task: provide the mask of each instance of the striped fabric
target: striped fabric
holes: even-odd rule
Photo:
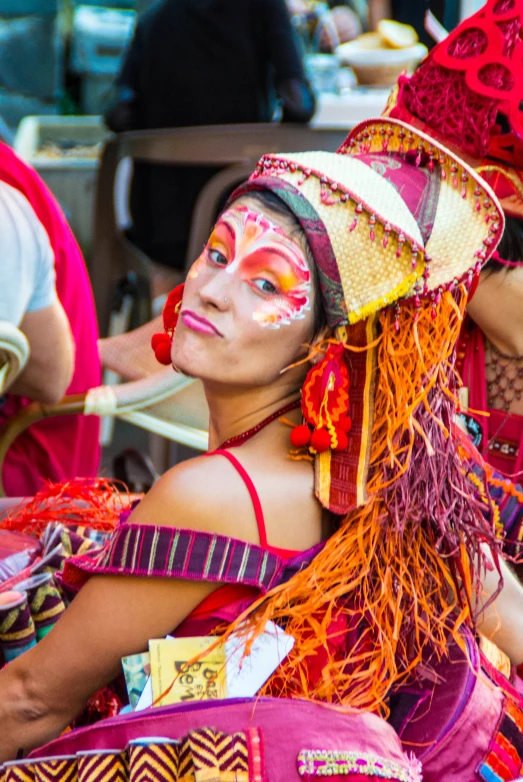
[[[21,763],[7,764],[2,770],[8,774],[7,782],[268,782],[265,768],[262,729],[255,727],[231,734],[222,732],[211,727],[204,727],[190,732],[178,741],[145,738],[133,740],[126,750],[94,750],[65,758],[45,758]]]
[[[286,564],[280,557],[258,546],[225,536],[176,528],[123,523],[119,526],[105,545],[93,553],[70,558],[65,563],[62,579],[64,586],[77,591],[92,574],[133,575],[147,577],[168,577],[233,584],[243,584],[257,588],[264,594],[278,582]]]
[[[518,705],[509,699],[507,699],[505,711],[498,726],[497,732],[491,742],[487,756],[478,769],[479,778],[488,782],[507,782],[518,779],[523,775],[523,711]]]

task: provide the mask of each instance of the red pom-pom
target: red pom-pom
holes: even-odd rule
[[[292,445],[296,448],[300,448],[309,445],[311,438],[311,433],[308,426],[305,424],[294,427],[290,434],[290,440]]]
[[[154,333],[151,339],[151,344],[153,351],[155,351],[158,345],[168,339],[167,335],[164,333]]]
[[[351,430],[352,424],[352,419],[348,416],[347,416],[340,419],[337,425],[337,427],[345,433],[347,433]]]
[[[346,449],[348,445],[348,438],[346,433],[340,428],[336,428],[337,446],[333,448],[333,450],[342,451]]]
[[[154,350],[156,359],[160,363],[164,365],[168,365],[172,363],[171,358],[171,350],[172,344],[170,339],[165,335],[165,339],[157,344]]]
[[[310,447],[316,451],[316,452],[321,453],[327,450],[331,447],[331,436],[327,429],[323,428],[319,429],[316,429],[312,434],[310,443]]]

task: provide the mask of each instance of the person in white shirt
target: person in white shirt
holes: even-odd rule
[[[56,402],[63,396],[71,380],[74,360],[74,346],[68,319],[56,294],[54,256],[47,234],[26,197],[7,183],[0,181],[0,319],[19,327],[29,341],[31,352],[27,366],[9,390],[12,393],[46,403]]]

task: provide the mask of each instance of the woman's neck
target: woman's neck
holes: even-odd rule
[[[271,415],[299,398],[299,389],[294,388],[276,389],[269,387],[258,389],[209,389],[206,384],[205,390],[210,412],[209,437],[209,450],[215,450],[224,442],[249,430]]]

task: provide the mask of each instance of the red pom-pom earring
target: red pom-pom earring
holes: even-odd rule
[[[348,448],[348,436],[352,423],[348,415],[350,382],[348,369],[345,359],[345,347],[340,343],[329,345],[325,357],[317,364],[311,368],[305,380],[302,390],[302,412],[306,423],[296,426],[290,433],[291,444],[296,448],[308,447],[312,453],[321,453],[330,449],[340,451]]]
[[[171,291],[167,298],[163,313],[163,318],[164,332],[153,334],[151,341],[151,345],[157,359],[161,364],[166,365],[171,364],[171,352],[173,336],[177,324],[184,291],[184,284],[181,284]]]

